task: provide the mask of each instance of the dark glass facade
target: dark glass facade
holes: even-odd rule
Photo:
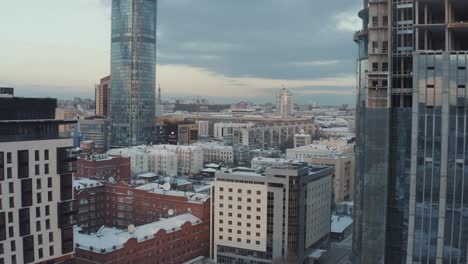
[[[112,0],[111,65],[111,111],[112,123],[111,146],[127,146],[147,143],[151,141],[152,133],[155,120],[155,92],[156,58],[156,22],[157,0]]]
[[[466,135],[468,124],[466,113],[467,57],[468,37],[465,22],[468,6],[457,1],[386,0],[364,0],[364,9],[358,14],[364,21],[363,30],[356,32],[355,39],[359,46],[359,54],[357,76],[357,123],[355,225],[353,247],[353,262],[361,264],[388,263],[416,264],[425,263],[468,263],[467,253],[468,245],[468,223],[467,188],[468,174],[465,169],[468,162]],[[374,94],[386,86],[387,105],[378,103],[383,97]]]

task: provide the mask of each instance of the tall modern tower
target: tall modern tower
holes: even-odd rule
[[[468,96],[467,92],[468,36],[468,5],[463,0],[364,0],[364,7],[358,14],[363,20],[363,28],[354,35],[359,46],[357,100],[357,133],[355,223],[353,250],[354,264],[395,263],[468,263],[468,136]]]
[[[291,92],[287,89],[283,88],[278,92],[277,96],[276,105],[276,110],[278,114],[285,115],[290,115],[293,111],[293,100]]]
[[[127,146],[147,143],[151,140],[151,136],[154,124],[155,112],[156,33],[157,0],[112,0],[112,16],[111,73],[112,79],[111,90],[111,113],[112,121],[111,146]]]

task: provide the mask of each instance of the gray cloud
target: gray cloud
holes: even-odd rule
[[[159,0],[158,13],[159,34],[158,55],[158,64],[182,64],[202,68],[231,77],[253,77],[283,79],[311,79],[353,74],[355,67],[356,48],[352,41],[353,28],[356,23],[357,11],[361,5],[360,1],[340,0],[318,1],[306,0]]]

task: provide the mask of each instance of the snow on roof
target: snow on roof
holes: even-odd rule
[[[126,242],[131,238],[136,238],[139,242],[153,238],[158,231],[163,229],[167,232],[171,232],[174,230],[179,230],[184,223],[189,222],[196,225],[203,221],[190,213],[186,213],[169,218],[163,218],[159,221],[136,227],[134,232],[131,233],[127,230],[118,229],[103,226],[98,232],[90,234],[83,234],[78,232],[82,230],[79,227],[75,226],[74,231],[74,240],[78,247],[85,250],[89,250],[101,253],[102,248],[107,252],[123,247]]]
[[[76,190],[80,190],[94,187],[98,186],[102,186],[103,184],[99,181],[87,178],[78,178],[73,181],[73,186]]]
[[[207,168],[205,169],[204,169],[200,172],[214,172],[219,171],[213,168]]]
[[[209,198],[209,194],[197,193],[184,191],[172,190],[166,191],[162,189],[162,186],[156,183],[149,183],[137,187],[134,189],[147,191],[153,193],[164,195],[183,197],[185,197],[190,201],[188,202],[193,202],[197,203],[204,202]]]
[[[318,259],[328,251],[326,250],[321,249],[317,249],[313,251],[309,256],[309,258],[316,259]]]
[[[145,173],[141,174],[138,175],[139,178],[152,178],[158,176],[154,173],[150,172],[149,173]]]
[[[348,216],[344,216],[332,215],[331,232],[334,233],[343,233],[345,229],[352,225],[353,221],[352,217]]]
[[[209,163],[211,164],[206,164],[205,167],[208,168],[219,168],[220,166],[220,165],[213,163]]]

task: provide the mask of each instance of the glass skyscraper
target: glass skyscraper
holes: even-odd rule
[[[111,88],[111,115],[112,119],[111,146],[115,147],[142,144],[150,142],[155,120],[155,110],[156,38],[157,0],[112,0],[111,61]]]
[[[355,225],[353,247],[353,262],[357,264],[396,263],[414,264],[427,263],[468,263],[468,136],[468,94],[466,89],[468,72],[468,6],[464,0],[365,0],[359,15],[363,20],[363,29],[355,33],[355,40],[359,45],[357,101],[357,132]]]

